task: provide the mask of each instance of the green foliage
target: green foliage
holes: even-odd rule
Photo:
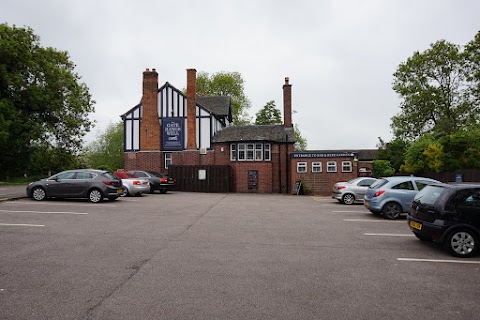
[[[124,132],[123,123],[120,122],[116,124],[111,124],[106,128],[105,132],[99,135],[97,139],[88,146],[84,156],[85,162],[87,167],[92,168],[113,171],[124,167],[124,155],[123,140]]]
[[[93,124],[88,118],[88,114],[94,111],[94,103],[85,84],[79,82],[80,78],[74,71],[75,64],[70,61],[67,52],[39,46],[39,39],[30,28],[11,27],[6,24],[0,24],[0,155],[1,174],[13,176],[22,175],[35,169],[29,167],[40,160],[51,159],[48,163],[44,162],[43,170],[57,171],[61,168],[75,166],[75,155],[81,150],[83,136],[90,130]]]
[[[393,175],[395,173],[395,169],[392,166],[388,160],[374,160],[373,162],[373,166],[372,175],[377,178],[389,176]]]
[[[472,90],[475,86],[469,73],[469,69],[465,67],[469,59],[469,55],[463,53],[460,46],[442,40],[433,44],[425,52],[417,52],[405,62],[399,65],[394,75],[393,89],[402,97],[401,112],[392,118],[392,128],[396,137],[400,137],[407,140],[414,140],[429,132],[447,135],[454,132],[461,128],[478,122],[480,108],[478,103],[472,95]],[[478,54],[478,47],[475,53]],[[472,46],[471,51],[475,51]]]
[[[388,160],[397,173],[398,172],[405,159],[405,153],[408,146],[408,143],[404,140],[400,138],[396,138],[388,143],[384,143],[382,139],[380,139],[379,144],[379,148],[377,152],[377,160]]]
[[[429,169],[429,159],[424,152],[430,145],[434,143],[432,137],[427,135],[421,138],[410,144],[406,152],[405,157],[405,163],[401,167],[401,171],[413,174],[416,174],[425,170]]]
[[[446,171],[452,171],[464,169],[480,169],[480,128],[467,128],[469,129],[464,129],[457,132],[441,138],[439,140],[443,148],[444,154],[443,158]]]
[[[216,96],[231,96],[232,114],[234,124],[239,125],[249,124],[251,120],[246,112],[252,105],[244,93],[244,81],[240,73],[236,72],[225,72],[223,71],[210,75],[206,72],[199,72],[197,75],[196,86],[198,94],[202,94]]]
[[[307,140],[302,135],[299,127],[298,124],[294,124],[294,130],[296,142],[295,143],[295,150],[300,151],[306,150],[307,148]]]
[[[276,108],[276,105],[274,100],[268,102],[267,103],[260,111],[256,113],[256,117],[255,124],[259,125],[268,124],[282,124],[281,114],[280,110]]]

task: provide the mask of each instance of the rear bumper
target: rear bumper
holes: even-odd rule
[[[425,222],[425,221],[413,218],[411,215],[407,215],[407,222],[409,227],[411,231],[417,234],[426,239],[431,240],[437,242],[443,242],[443,236],[445,233],[446,227],[442,225],[442,226],[433,223]],[[422,225],[421,226],[421,230],[418,229],[418,224]],[[412,226],[416,225],[417,227]]]

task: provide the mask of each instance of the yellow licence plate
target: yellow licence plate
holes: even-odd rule
[[[409,225],[411,225],[409,226],[415,229],[420,230],[422,229],[422,224],[414,221],[410,221]]]
[[[121,189],[117,189],[117,193],[122,193],[124,191]]]
[[[370,205],[370,201],[364,201],[364,205],[368,207]]]

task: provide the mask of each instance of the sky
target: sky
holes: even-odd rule
[[[476,0],[235,0],[134,0],[41,0],[0,0],[0,23],[32,28],[42,46],[68,52],[76,66],[75,71],[87,86],[95,101],[95,112],[89,116],[97,125],[86,137],[86,143],[93,141],[111,124],[121,121],[120,116],[138,103],[142,93],[142,75],[146,68],[155,68],[159,75],[160,86],[167,82],[180,89],[186,88],[186,70],[192,68],[212,74],[220,71],[239,72],[245,82],[244,92],[252,103],[248,113],[252,118],[269,101],[274,100],[278,109],[283,112],[283,86],[285,77],[289,77],[292,90],[293,123],[297,124],[310,150],[375,149],[380,137],[385,141],[392,140],[391,117],[399,113],[401,100],[392,88],[393,75],[399,64],[406,61],[416,51],[424,51],[433,43],[442,39],[463,46],[480,31],[480,1]]]

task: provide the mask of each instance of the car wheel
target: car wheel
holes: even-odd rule
[[[148,193],[153,194],[155,190],[152,184],[150,184],[150,192]]]
[[[445,243],[446,248],[453,256],[466,258],[475,255],[478,250],[479,242],[478,235],[470,230],[466,229],[457,229],[450,233]]]
[[[401,206],[398,204],[394,202],[389,202],[382,208],[382,212],[385,218],[390,219],[392,220],[397,219],[400,217],[402,210]]]
[[[34,200],[41,201],[45,199],[46,198],[46,194],[44,189],[40,187],[37,187],[32,190],[32,197]]]
[[[160,192],[162,194],[166,194],[167,192],[167,190],[165,189],[161,189]]]
[[[89,192],[88,196],[89,200],[93,203],[98,203],[102,201],[103,200],[103,196],[100,190],[96,189],[93,189]]]
[[[354,204],[355,200],[355,198],[353,194],[347,193],[342,196],[342,203],[347,205],[351,205]]]
[[[141,192],[138,193],[134,195],[138,197],[142,196],[142,193]]]

